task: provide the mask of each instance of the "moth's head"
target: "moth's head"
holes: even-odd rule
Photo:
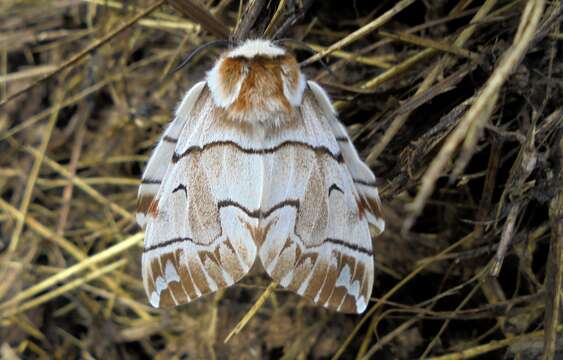
[[[275,113],[291,112],[293,108],[298,107],[301,103],[305,86],[305,80],[295,57],[285,49],[268,40],[258,39],[248,40],[236,47],[225,52],[207,74],[207,82],[216,105],[227,110],[233,117],[245,121],[263,121]]]

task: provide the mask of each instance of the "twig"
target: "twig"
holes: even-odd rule
[[[332,360],[337,360],[342,356],[354,337],[358,332],[361,327],[378,309],[384,305],[386,301],[421,272],[432,263],[432,259],[426,259],[428,260],[418,266],[391,289],[382,297],[378,299],[375,305],[371,307],[367,313],[363,315],[361,320],[356,325],[354,329],[342,344],[332,358]],[[461,239],[436,255],[432,258],[439,258],[472,239],[473,238],[469,236]]]
[[[540,330],[523,335],[511,337],[502,340],[494,341],[457,352],[430,358],[427,360],[464,360],[479,356],[508,346],[515,343],[528,341],[535,338],[540,338],[544,336],[544,331]],[[557,332],[563,331],[563,324],[560,324],[557,328]]]
[[[550,247],[545,286],[547,291],[546,308],[544,323],[545,332],[543,360],[553,360],[556,350],[558,338],[557,331],[560,320],[561,294],[563,282],[563,177],[563,137],[560,137],[558,146],[557,155],[559,159],[559,163],[556,167],[559,171],[559,175],[555,177],[554,181],[559,184],[559,192],[551,202],[550,209],[550,216],[552,227],[552,237],[550,243]]]
[[[246,325],[250,320],[262,306],[269,297],[278,284],[272,281],[270,284],[264,291],[254,304],[238,323],[228,335],[223,342],[226,343],[235,335],[239,334]]]
[[[416,322],[420,320],[419,318],[415,317],[404,322],[388,333],[380,339],[362,356],[361,360],[367,360],[372,359],[374,354],[390,342],[409,328]]]
[[[97,269],[81,278],[76,279],[54,290],[15,307],[4,311],[0,315],[0,319],[9,317],[31,309],[55,298],[84,284],[109,273],[123,266],[127,263],[127,259],[121,259],[109,265]]]
[[[74,65],[91,52],[102,46],[109,41],[133,25],[143,17],[160,7],[166,0],[156,0],[155,2],[137,15],[133,17],[115,30],[111,31],[100,39],[92,43],[80,52],[64,62],[54,71],[44,76],[18,91],[8,96],[0,102],[0,109],[8,102],[25,93],[39,84],[49,79],[50,79],[64,70]]]
[[[190,18],[201,25],[203,28],[221,39],[227,39],[230,33],[229,28],[206,8],[202,6],[195,1],[189,0],[168,0],[168,3],[174,8],[185,16]]]
[[[373,164],[403,126],[408,120],[412,112],[408,112],[396,117],[385,132],[382,138],[370,153],[367,159],[368,164]],[[423,93],[429,89],[435,81],[435,80],[442,72],[449,60],[449,56],[446,56],[431,69],[417,90],[415,96]],[[495,5],[496,0],[487,0],[480,8],[471,21],[472,22],[478,21],[485,17]],[[475,26],[469,26],[458,36],[454,42],[454,45],[460,47],[464,45],[467,40],[473,33],[475,29]],[[454,17],[457,13],[455,8],[450,15]],[[427,49],[423,51],[436,51],[431,49]]]
[[[413,44],[427,48],[431,48],[455,55],[468,58],[473,61],[478,61],[480,56],[476,53],[455,45],[450,45],[446,43],[413,35],[406,33],[396,33],[396,34],[384,31],[379,31],[380,35],[387,38],[401,41]]]
[[[71,206],[71,202],[73,194],[74,185],[72,180],[76,175],[76,171],[81,152],[85,134],[86,134],[86,120],[90,115],[93,104],[87,100],[86,102],[81,104],[79,114],[80,117],[78,127],[74,141],[69,166],[69,177],[63,191],[63,204],[60,211],[59,220],[56,229],[56,233],[61,236],[63,235],[68,216]]]
[[[63,101],[66,90],[62,89],[56,96],[55,102],[56,106],[55,110],[52,114],[47,125],[40,145],[37,151],[38,155],[33,163],[32,170],[31,168],[22,201],[20,207],[20,212],[23,216],[23,218],[18,218],[16,222],[15,228],[12,234],[8,250],[10,254],[16,251],[27,213],[29,205],[32,199],[33,191],[38,176],[45,157],[45,154],[54,128],[57,120],[61,105]]]
[[[47,166],[59,173],[67,179],[71,179],[75,186],[79,188],[89,195],[95,200],[101,204],[106,205],[115,212],[126,219],[133,220],[134,216],[128,211],[119,205],[113,202],[109,199],[105,197],[79,177],[75,176],[71,176],[71,173],[66,168],[45,156],[44,162]],[[25,146],[24,150],[37,158],[39,155],[38,151],[32,148]]]
[[[499,245],[492,265],[491,272],[491,276],[497,276],[500,272],[504,258],[514,234],[516,221],[521,209],[524,205],[525,200],[521,198],[523,194],[520,193],[526,180],[535,168],[537,160],[537,156],[535,148],[535,126],[532,126],[529,131],[526,142],[522,147],[511,173],[515,175],[509,179],[507,183],[515,185],[513,189],[507,189],[510,197],[513,197],[514,204],[512,204],[506,221],[504,225]]]
[[[48,278],[19,293],[14,297],[8,301],[0,304],[0,310],[5,310],[16,305],[18,303],[35,295],[40,292],[77,273],[82,271],[107,259],[117,255],[134,246],[140,244],[144,237],[143,233],[138,233],[118,243],[95,255],[89,257],[85,257],[83,260],[76,264],[63,270]]]
[[[522,30],[515,38],[514,44],[508,49],[484,87],[478,98],[466,114],[452,134],[448,138],[444,145],[427,170],[423,178],[421,187],[415,199],[408,207],[411,214],[404,223],[404,230],[409,230],[421,212],[427,200],[432,193],[436,182],[443,172],[444,168],[463,139],[471,126],[482,126],[488,120],[501,88],[514,69],[522,60],[527,51],[540,20],[545,4],[545,0],[528,1],[520,23]]]
[[[302,66],[306,66],[321,59],[336,50],[338,50],[364,37],[379,28],[393,18],[397,14],[416,1],[417,0],[401,0],[392,8],[377,18],[344,38],[335,43],[323,51],[311,57],[303,62]]]
[[[285,8],[287,0],[280,0],[273,16],[268,25],[264,31],[264,35],[266,38],[271,37],[274,31],[276,25],[281,16],[282,13]]]
[[[253,26],[256,22],[262,10],[266,4],[266,0],[250,0],[249,4],[245,8],[243,12],[242,16],[235,29],[232,35],[233,40],[240,41],[246,38],[249,34]]]

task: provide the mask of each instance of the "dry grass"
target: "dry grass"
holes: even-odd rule
[[[123,2],[108,0],[4,0],[0,5],[0,358],[156,358],[231,359],[296,358],[464,359],[478,357],[505,359],[563,358],[561,291],[563,272],[563,69],[560,1],[424,1],[370,2],[267,0],[232,1],[140,0]],[[208,70],[217,50],[206,51],[173,76],[169,72],[192,48],[229,34],[234,39],[263,35],[301,39],[318,54],[296,50],[308,75],[327,86],[358,148],[380,179],[387,223],[386,233],[374,240],[378,272],[371,305],[362,316],[345,316],[317,308],[280,289],[259,273],[248,277],[239,285],[174,310],[158,311],[147,306],[139,271],[142,238],[133,216],[138,179],[151,149],[183,93]],[[324,57],[336,79],[318,64]]]

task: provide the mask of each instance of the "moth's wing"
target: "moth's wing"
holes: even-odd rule
[[[157,205],[154,201],[156,195],[161,185],[162,181],[171,162],[172,158],[180,133],[184,127],[190,116],[191,110],[198,99],[206,82],[199,82],[190,89],[178,107],[173,121],[168,125],[151,156],[142,177],[141,184],[138,191],[137,202],[137,212],[136,216],[137,222],[144,229],[146,225],[146,215]]]
[[[355,187],[359,194],[361,202],[361,208],[366,212],[367,218],[369,223],[377,227],[380,232],[384,232],[385,223],[383,218],[380,198],[375,182],[376,178],[371,170],[360,158],[345,128],[339,121],[326,92],[316,83],[312,81],[308,81],[309,88],[316,99],[323,112],[325,113],[334,135],[336,139],[345,162],[352,176]]]
[[[311,91],[306,89],[302,104],[295,119],[279,129],[276,135],[271,137],[272,144],[285,144],[268,146],[277,149],[264,161],[265,181],[261,210],[262,214],[261,225],[266,232],[259,246],[259,256],[268,274],[281,285],[325,307],[346,313],[360,313],[365,310],[372,291],[374,267],[371,238],[366,214],[362,209],[362,201],[354,183],[352,176],[330,126],[327,116]]]
[[[170,157],[168,167],[154,201],[154,205],[147,214],[144,250],[142,258],[142,269],[144,286],[151,304],[156,307],[169,307],[189,302],[203,295],[231,285],[244,276],[255,262],[256,248],[248,227],[257,224],[258,219],[253,219],[239,209],[225,206],[225,200],[239,192],[250,198],[259,197],[252,183],[247,181],[255,165],[233,147],[216,145],[215,137],[223,136],[223,130],[214,128],[218,111],[214,106],[206,86],[187,114],[188,120]],[[249,169],[245,173],[239,172],[239,167]],[[241,179],[241,183],[232,180]]]

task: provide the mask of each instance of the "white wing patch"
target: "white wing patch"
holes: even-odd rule
[[[384,231],[385,223],[383,219],[379,194],[376,186],[374,174],[370,169],[360,158],[353,144],[344,127],[338,120],[335,112],[325,91],[319,85],[312,81],[307,82],[318,103],[323,110],[327,119],[338,142],[346,165],[352,176],[356,188],[360,196],[361,206],[365,210],[369,223],[377,227],[380,233]]]
[[[199,97],[205,85],[205,82],[199,82],[190,89],[180,104],[175,114],[175,118],[167,128],[150,158],[142,178],[138,193],[137,208],[137,222],[143,229],[146,224],[146,214],[154,210],[155,205],[154,200],[171,160],[179,135],[188,119],[190,111]]]

